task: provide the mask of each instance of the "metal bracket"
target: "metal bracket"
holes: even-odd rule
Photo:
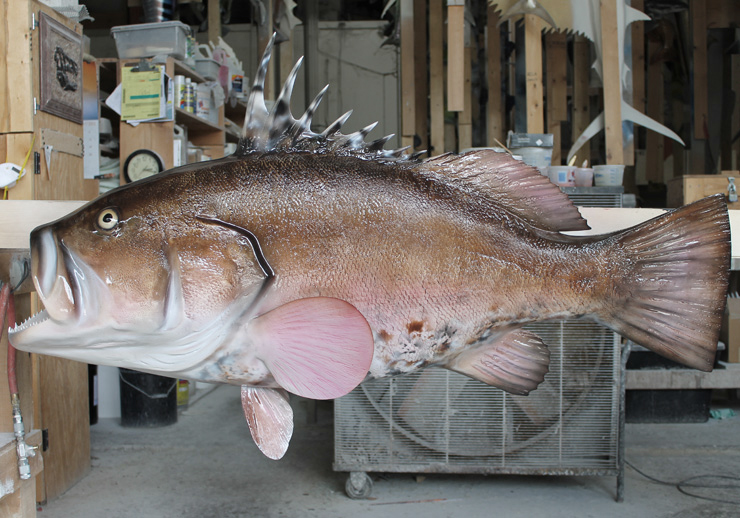
[[[39,27],[39,22],[35,15],[37,13],[33,12],[32,13],[32,20],[30,30],[32,31]]]

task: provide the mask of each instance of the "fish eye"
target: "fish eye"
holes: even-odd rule
[[[100,211],[97,217],[96,224],[99,229],[105,231],[110,231],[114,229],[118,224],[120,220],[119,212],[116,208],[112,207],[108,207]]]

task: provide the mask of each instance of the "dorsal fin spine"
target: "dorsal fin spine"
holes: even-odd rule
[[[321,90],[298,120],[294,118],[290,109],[291,98],[298,71],[303,61],[303,57],[295,64],[271,110],[267,109],[264,94],[265,81],[268,67],[276,37],[274,33],[266,47],[255,77],[247,102],[247,113],[245,118],[242,136],[237,148],[237,156],[258,152],[279,150],[292,151],[312,151],[326,153],[342,150],[342,154],[349,154],[364,158],[396,161],[401,160],[417,162],[416,155],[412,158],[404,154],[408,148],[385,150],[384,146],[393,135],[376,140],[369,144],[364,141],[367,135],[377,126],[377,122],[369,125],[360,130],[347,135],[341,134],[340,130],[351,114],[351,110],[340,117],[319,134],[311,129],[312,120],[316,110],[327,90],[328,86]]]

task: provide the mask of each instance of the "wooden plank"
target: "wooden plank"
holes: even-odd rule
[[[82,429],[89,431],[88,377],[87,364],[41,355],[39,359],[39,378],[42,383],[42,394],[40,399],[41,427],[49,429],[49,447],[44,456],[45,468],[43,474],[45,482],[45,499],[51,499],[61,494],[73,484],[88,473],[90,469],[90,433],[80,433]],[[54,390],[64,386],[64,391]]]
[[[262,56],[269,41],[273,34],[273,0],[265,0],[260,4],[264,5],[266,17],[265,23],[258,24],[258,40],[259,56]],[[268,100],[275,100],[277,92],[275,82],[275,66],[273,58],[268,68],[268,72],[265,81],[264,97]]]
[[[21,132],[32,132],[34,128],[33,113],[33,80],[32,75],[34,68],[31,55],[31,12],[28,1],[7,1],[0,3],[0,54],[3,58],[0,62],[0,133]]]
[[[444,28],[444,11],[443,0],[429,0],[429,34],[437,37],[429,37],[429,89],[430,133],[431,155],[435,156],[445,152],[444,103],[444,52],[442,35]]]
[[[740,10],[738,7],[737,0],[706,0],[705,4],[706,6],[706,29],[725,28],[734,28],[740,26]]]
[[[630,26],[632,40],[631,45],[631,56],[632,98],[631,103],[639,112],[644,113],[646,101],[645,92],[645,57],[644,32],[645,30],[643,21],[635,21]],[[637,145],[638,133],[638,128],[633,124],[633,137],[628,143],[624,150],[625,164],[631,166],[635,165],[635,150]],[[644,11],[644,0],[632,0],[631,6],[640,11]]]
[[[658,122],[663,123],[664,117],[663,104],[664,100],[663,73],[663,61],[651,62],[648,68],[647,91],[648,89],[647,115]],[[665,152],[664,145],[665,139],[663,135],[649,130],[646,136],[646,181],[656,183],[664,183],[664,156]],[[649,58],[661,51],[662,45],[655,41],[648,41],[648,54]]]
[[[683,205],[697,201],[708,196],[721,193],[726,195],[728,191],[729,182],[728,178],[733,177],[736,186],[740,186],[740,173],[736,172],[727,172],[728,174],[717,175],[713,174],[707,175],[685,175],[681,177],[670,180],[667,184],[667,207],[679,207]],[[740,209],[740,201],[735,202],[728,202],[728,208],[735,210]]]
[[[547,88],[546,98],[547,132],[553,134],[553,144],[552,165],[561,165],[562,160],[561,145],[561,123],[567,119],[567,41],[565,33],[552,32],[545,36],[545,45]]]
[[[573,85],[572,118],[573,124],[572,139],[575,140],[584,131],[591,121],[590,112],[589,82],[591,67],[590,51],[591,47],[591,43],[587,38],[580,36],[575,36],[573,46]],[[585,160],[590,160],[590,142],[587,142],[581,149],[577,150],[577,160],[580,165]]]
[[[644,113],[646,108],[645,81],[645,32],[644,21],[636,21],[631,24],[632,48],[632,65],[631,70],[633,89],[633,99],[632,104],[639,112]],[[631,0],[631,6],[637,10],[644,11],[644,0]]]
[[[14,493],[23,486],[33,484],[32,480],[25,481],[21,480],[18,471],[16,443],[13,432],[0,433],[0,480],[3,482],[0,485],[0,510],[6,498],[6,497]],[[43,467],[43,456],[39,449],[34,456],[29,457],[29,465],[31,469],[31,477],[32,479],[42,471]],[[26,434],[25,441],[29,446],[36,447],[41,446],[42,436],[41,430],[33,430]],[[5,515],[0,511],[0,517]]]
[[[497,6],[489,5],[487,11],[486,47],[487,65],[487,77],[488,95],[486,132],[487,138],[487,145],[492,148],[497,140],[503,143],[505,130],[502,96],[502,88],[500,31],[498,25],[500,17]]]
[[[0,160],[3,162],[11,162],[22,166],[29,149],[33,150],[26,165],[26,174],[18,181],[16,185],[8,190],[8,199],[31,199],[34,195],[34,186],[35,182],[34,175],[33,149],[38,149],[35,147],[32,149],[33,133],[12,133],[10,134],[0,135]]]
[[[415,126],[416,120],[416,100],[415,79],[416,75],[415,66],[414,14],[414,0],[401,0],[401,85],[402,107],[402,133],[401,137],[402,146],[413,146],[413,141],[416,130]]]
[[[543,23],[540,18],[534,15],[525,14],[525,53],[526,77],[527,123],[527,133],[544,133],[543,81],[542,48],[542,31]]]
[[[464,110],[459,114],[458,123],[458,150],[461,151],[472,146],[473,138],[472,111],[472,104],[471,100],[472,94],[471,76],[472,60],[472,53],[473,49],[470,47],[465,47],[464,52],[464,90],[463,94],[464,102]]]
[[[708,119],[708,99],[707,95],[708,85],[707,54],[707,31],[706,8],[704,0],[691,0],[690,7],[690,14],[692,27],[693,45],[693,81],[694,139],[703,140],[707,138],[706,126]]]
[[[465,5],[448,5],[447,12],[448,39],[447,48],[447,110],[454,111],[460,112],[464,110],[464,15]]]
[[[220,2],[219,0],[207,0],[207,6],[208,40],[215,45],[218,45],[219,38],[221,35],[221,29]]]
[[[606,164],[624,164],[623,137],[622,131],[620,74],[619,65],[619,43],[616,24],[617,12],[616,0],[600,0],[601,12],[602,52],[602,70],[606,143]]]
[[[426,55],[427,49],[427,13],[426,0],[414,0],[414,52],[416,57],[414,61],[415,65],[415,134],[421,138],[416,150],[425,150],[429,148],[428,129],[428,105],[429,91],[427,63]]]
[[[0,241],[3,249],[22,250],[29,250],[29,233],[37,226],[53,221],[62,217],[83,205],[86,201],[58,201],[36,200],[7,200],[0,202]]]

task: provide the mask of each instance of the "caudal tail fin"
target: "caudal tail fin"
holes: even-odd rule
[[[724,195],[717,195],[706,198],[663,215],[611,237],[626,256],[627,269],[624,273],[624,282],[616,287],[616,300],[601,311],[600,318],[617,332],[663,356],[691,367],[707,371],[712,369],[716,352],[718,337],[726,300],[731,253],[730,246],[730,226]]]

